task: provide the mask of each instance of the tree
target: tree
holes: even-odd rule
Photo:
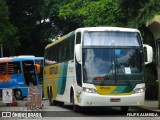
[[[59,8],[62,3],[63,0],[58,0],[60,1],[54,0],[29,0],[25,1],[19,0],[7,0],[7,3],[11,12],[10,17],[12,24],[17,27],[18,31],[18,35],[20,39],[21,46],[17,49],[15,55],[24,54],[32,54],[38,56],[43,56],[44,49],[47,44],[50,43],[49,38],[53,38],[60,34],[62,30],[61,29],[61,20],[60,20],[58,15],[59,13]]]
[[[77,0],[73,2],[63,6],[60,11],[60,17],[64,19],[66,19],[66,21],[72,21],[80,25],[75,25],[78,26],[111,26],[115,26],[116,22],[115,15],[117,13],[116,10],[117,0],[99,0],[91,0],[93,1],[87,0]]]
[[[17,30],[16,27],[15,27],[10,23],[9,18],[9,13],[8,8],[6,4],[6,1],[4,0],[0,0],[0,45],[3,46],[5,53],[8,54],[13,55],[15,49],[14,48],[19,46],[18,36],[17,38],[16,34]]]

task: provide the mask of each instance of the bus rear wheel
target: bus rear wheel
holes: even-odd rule
[[[53,97],[52,89],[49,93],[49,102],[50,106],[56,106],[57,105],[57,101],[56,101],[52,99]]]
[[[52,98],[53,94],[52,96],[52,91],[50,91],[48,97],[49,95],[49,105],[52,106],[53,106],[53,102]]]
[[[22,91],[20,89],[16,89],[15,91],[14,89],[14,95],[17,101],[18,100],[23,100],[24,98],[22,94]]]

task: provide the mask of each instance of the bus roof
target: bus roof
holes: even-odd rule
[[[57,40],[52,42],[53,43],[48,44],[45,48],[49,48],[49,47],[58,43],[62,41],[66,38],[67,38],[75,33],[75,31],[73,31],[63,36]]]
[[[41,59],[45,59],[42,57],[38,57],[32,56],[20,55],[22,56],[18,56],[6,57],[0,58],[0,63],[8,62],[17,61],[31,60],[35,60],[39,59],[37,60]]]
[[[79,28],[75,30],[75,32],[79,32],[88,31],[119,31],[132,32],[139,32],[139,30],[131,28],[115,27],[87,27],[83,28]]]
[[[139,30],[131,28],[127,28],[117,27],[86,27],[84,28],[79,28],[74,31],[73,31],[62,37],[55,41],[50,44],[49,44],[44,48],[46,49],[62,41],[66,38],[74,34],[74,33],[88,31],[115,31],[130,32],[139,32],[140,34]]]

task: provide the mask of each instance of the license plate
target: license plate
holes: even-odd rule
[[[119,98],[114,98],[110,99],[110,102],[120,102],[122,100]]]

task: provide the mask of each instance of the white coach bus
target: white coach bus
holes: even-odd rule
[[[79,28],[50,44],[46,46],[44,55],[45,59],[44,70],[44,97],[49,98],[50,105],[54,105],[58,104],[69,103],[73,104],[73,110],[78,111],[80,107],[89,106],[114,106],[121,107],[121,111],[128,111],[129,106],[139,106],[143,105],[144,101],[145,94],[144,71],[144,66],[152,61],[153,52],[151,47],[148,45],[143,45],[142,39],[140,33],[137,29],[124,28],[114,27],[89,27],[87,28]],[[146,56],[147,60],[145,63],[144,54],[144,46],[147,52]]]

